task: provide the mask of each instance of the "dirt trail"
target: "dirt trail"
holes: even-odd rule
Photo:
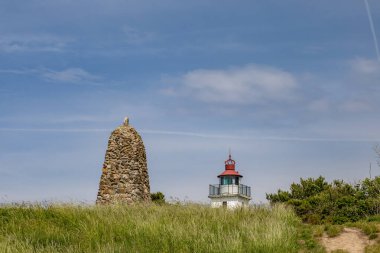
[[[344,250],[351,253],[365,253],[365,247],[371,244],[367,236],[362,233],[359,229],[353,228],[344,228],[343,232],[339,236],[331,238],[324,234],[321,239],[321,243],[326,249],[328,253],[334,250],[338,250],[339,249]]]

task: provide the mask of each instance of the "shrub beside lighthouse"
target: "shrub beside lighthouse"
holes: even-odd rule
[[[224,207],[231,208],[242,207],[247,206],[251,198],[251,187],[241,184],[241,180],[243,176],[237,171],[235,169],[235,161],[231,159],[231,154],[229,154],[229,159],[225,161],[225,171],[218,176],[219,180],[219,184],[209,185],[209,196],[208,196],[211,200],[211,207]]]

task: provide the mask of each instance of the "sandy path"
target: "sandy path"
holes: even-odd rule
[[[351,253],[365,253],[365,247],[370,244],[368,237],[363,234],[359,229],[353,228],[344,228],[343,232],[339,236],[331,238],[324,234],[321,239],[321,243],[326,249],[328,253],[334,250],[339,250],[337,249],[345,250]]]

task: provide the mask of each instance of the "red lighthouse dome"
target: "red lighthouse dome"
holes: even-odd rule
[[[235,164],[236,164],[235,160],[231,159],[231,154],[229,154],[229,159],[225,161],[225,171],[218,176],[218,177],[229,176],[236,176],[241,177],[243,176],[239,174],[238,171],[235,171]]]

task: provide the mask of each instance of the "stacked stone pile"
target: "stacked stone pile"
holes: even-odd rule
[[[123,125],[120,126],[113,131],[110,136],[104,162],[100,181],[98,194],[96,203],[99,204],[125,203],[129,204],[139,202],[150,201],[150,189],[145,148],[141,137],[134,128],[130,126],[128,118],[126,118]]]

